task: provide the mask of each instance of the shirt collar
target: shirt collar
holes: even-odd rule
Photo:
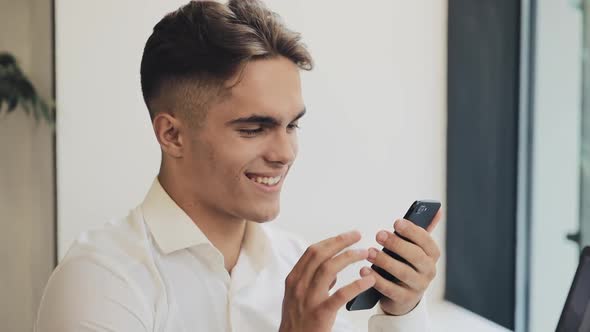
[[[156,243],[161,251],[166,255],[179,250],[190,248],[195,248],[199,245],[204,244],[209,245],[204,247],[214,247],[205,235],[187,214],[175,203],[162,186],[156,177],[141,206],[145,221]],[[265,231],[259,223],[247,221],[246,229],[242,246],[243,251],[249,256],[256,270],[262,269],[268,261],[270,254],[270,241]]]
[[[201,244],[212,244],[192,220],[172,199],[161,185],[157,177],[156,177],[145,199],[141,206],[145,221],[152,235],[160,249],[164,254],[169,254],[175,251],[187,248]]]
[[[255,270],[259,271],[262,270],[269,260],[271,255],[271,251],[270,240],[267,233],[263,229],[262,225],[256,222],[247,221],[245,234],[242,246],[242,248],[246,254],[250,257],[254,266]]]

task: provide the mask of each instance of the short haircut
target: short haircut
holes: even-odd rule
[[[141,63],[141,84],[143,96],[152,120],[160,111],[178,111],[194,124],[200,124],[206,115],[207,106],[218,97],[224,96],[228,89],[224,84],[240,71],[248,61],[253,60],[283,56],[289,59],[301,69],[310,71],[313,67],[313,61],[299,34],[288,29],[277,14],[266,8],[264,4],[257,0],[230,0],[227,4],[211,1],[192,1],[167,15],[156,24],[151,35],[146,42]]]

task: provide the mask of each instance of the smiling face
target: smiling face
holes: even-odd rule
[[[297,124],[305,109],[302,97],[299,68],[291,61],[281,56],[250,61],[245,67],[237,84],[232,87],[228,96],[210,105],[203,123],[198,129],[186,124],[180,124],[179,134],[182,138],[182,157],[173,159],[176,176],[180,177],[192,203],[200,206],[205,214],[226,218],[232,218],[262,222],[274,219],[279,213],[281,187],[298,153]]]

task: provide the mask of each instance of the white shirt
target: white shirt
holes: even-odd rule
[[[126,218],[106,225],[101,229],[83,233],[71,247],[48,281],[39,309],[35,328],[36,332],[112,331],[117,332],[180,331],[230,331],[277,332],[280,324],[285,279],[306,248],[300,240],[270,225],[248,222],[240,255],[231,275],[225,269],[223,256],[165,191],[156,178],[143,203],[132,211]],[[413,311],[403,316],[373,315],[369,321],[369,331],[428,331],[428,319],[423,300]],[[339,313],[333,331],[354,331],[353,326]]]

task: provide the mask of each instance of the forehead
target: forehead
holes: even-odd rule
[[[225,112],[220,112],[226,118],[247,115],[251,113],[264,114],[280,119],[287,118],[297,114],[304,108],[301,87],[299,68],[291,61],[283,57],[250,61],[236,77],[228,82],[232,87],[224,104]]]

